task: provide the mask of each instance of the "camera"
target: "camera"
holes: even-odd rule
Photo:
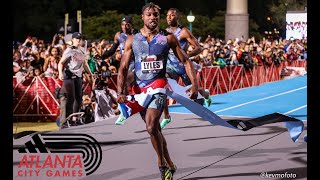
[[[112,76],[112,72],[111,71],[107,69],[108,70],[105,70],[101,71],[101,75],[103,79],[108,78],[106,77],[111,77]]]
[[[101,90],[106,89],[106,88],[108,85],[107,77],[110,77],[111,75],[111,71],[107,70],[108,71],[102,71],[101,74],[94,74],[98,77],[95,82],[95,89],[97,90]]]

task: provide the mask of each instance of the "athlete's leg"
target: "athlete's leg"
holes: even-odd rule
[[[164,148],[167,148],[166,146],[164,147],[164,138],[161,131],[159,127],[159,120],[164,107],[164,105],[167,101],[166,100],[166,95],[162,94],[157,94],[152,97],[154,98],[152,101],[149,105],[146,111],[145,118],[147,132],[149,133],[151,140],[153,146],[158,156],[158,166],[160,167],[166,165],[165,163],[164,154]]]
[[[164,106],[164,111],[163,112],[164,114],[164,118],[167,119],[170,117],[168,106],[167,102]]]
[[[157,154],[158,158],[158,166],[161,173],[162,179],[172,179],[172,175],[176,169],[171,160],[169,155],[165,138],[162,133],[159,124],[159,122],[164,106],[167,102],[167,96],[163,94],[157,94],[153,96],[153,99],[149,105],[146,111],[145,118],[147,132],[149,133],[152,144]]]
[[[167,102],[164,106],[164,118],[167,119],[170,117],[169,113],[168,104]],[[166,72],[166,77],[169,78],[171,78],[169,74],[167,73]]]
[[[164,117],[160,125],[162,129],[163,128],[167,125],[167,124],[171,122],[171,118],[169,113],[168,104],[167,102],[164,106],[164,110],[163,111]],[[170,74],[166,73],[166,77],[169,78],[171,78]]]
[[[205,91],[202,87],[198,87],[198,92],[206,99],[210,98],[209,97],[209,93]]]
[[[205,90],[201,87],[199,87],[199,90],[198,90],[200,94],[204,97],[204,102],[207,107],[211,106],[212,102],[212,98],[210,97],[210,93],[208,89]]]
[[[161,134],[163,141],[163,151],[165,160],[169,168],[170,169],[175,171],[176,169],[176,168],[173,162],[172,161],[167,148],[167,143],[165,137],[164,139],[162,132]],[[160,133],[161,132],[161,128],[159,128]]]
[[[146,129],[150,136],[152,144],[158,156],[158,166],[160,167],[165,165],[165,162],[163,154],[163,137],[160,132],[158,127],[159,125],[159,120],[161,115],[161,111],[152,108],[148,108],[146,111]]]
[[[211,105],[212,101],[212,99],[211,98],[208,90],[204,90],[203,88],[199,86],[198,89],[199,93],[203,96],[204,99],[198,99],[194,101],[202,105],[205,103],[208,108]],[[187,86],[191,84],[191,81],[187,75],[185,74],[186,75],[182,75],[181,77],[186,87]]]

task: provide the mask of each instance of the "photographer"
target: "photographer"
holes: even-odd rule
[[[249,51],[249,46],[247,43],[245,46],[244,44],[244,49],[243,49],[239,60],[239,64],[243,64],[243,65],[246,70],[253,69],[254,63],[253,59],[252,58],[251,53]]]
[[[253,60],[255,65],[259,65],[257,66],[263,65],[263,62],[259,53],[257,50],[257,47],[255,46],[253,46],[253,48],[251,52],[251,56]]]
[[[92,87],[96,101],[95,110],[95,117],[94,115],[95,122],[107,119],[108,118],[113,117],[120,114],[120,112],[117,108],[117,103],[116,99],[117,97],[117,93],[113,90],[109,88],[108,87],[108,81],[112,74],[110,70],[105,66],[101,66],[101,71],[99,74],[95,74],[94,76],[93,87]]]
[[[274,64],[278,66],[281,64],[282,60],[278,50],[278,48],[273,48],[272,51],[272,57],[271,55]]]
[[[58,67],[59,75],[59,79],[63,81],[60,93],[61,93],[60,102],[60,111],[61,109],[60,116],[60,129],[67,127],[66,124],[66,119],[70,114],[74,113],[79,112],[82,104],[82,93],[83,95],[82,88],[83,82],[82,78],[83,70],[87,71],[92,79],[92,74],[87,63],[85,53],[82,47],[80,47],[80,42],[83,36],[78,32],[72,33],[72,46],[68,47],[64,52],[60,61],[59,62]]]
[[[93,89],[96,90],[102,90],[107,88],[108,84],[108,78],[110,78],[112,74],[110,70],[106,67],[108,66],[103,65],[100,70],[99,74],[95,74],[96,81],[95,79],[94,83],[96,84],[93,85]]]

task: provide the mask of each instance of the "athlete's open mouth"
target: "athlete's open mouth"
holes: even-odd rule
[[[151,21],[149,24],[153,26],[156,26],[157,25],[156,21]]]

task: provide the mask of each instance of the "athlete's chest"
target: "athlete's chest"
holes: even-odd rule
[[[158,54],[165,54],[168,52],[169,48],[167,37],[163,35],[158,34],[155,36],[148,38],[149,37],[145,37],[140,34],[137,35],[133,37],[133,50],[135,54],[137,53],[139,54],[143,53],[151,55],[153,54],[157,55]]]

